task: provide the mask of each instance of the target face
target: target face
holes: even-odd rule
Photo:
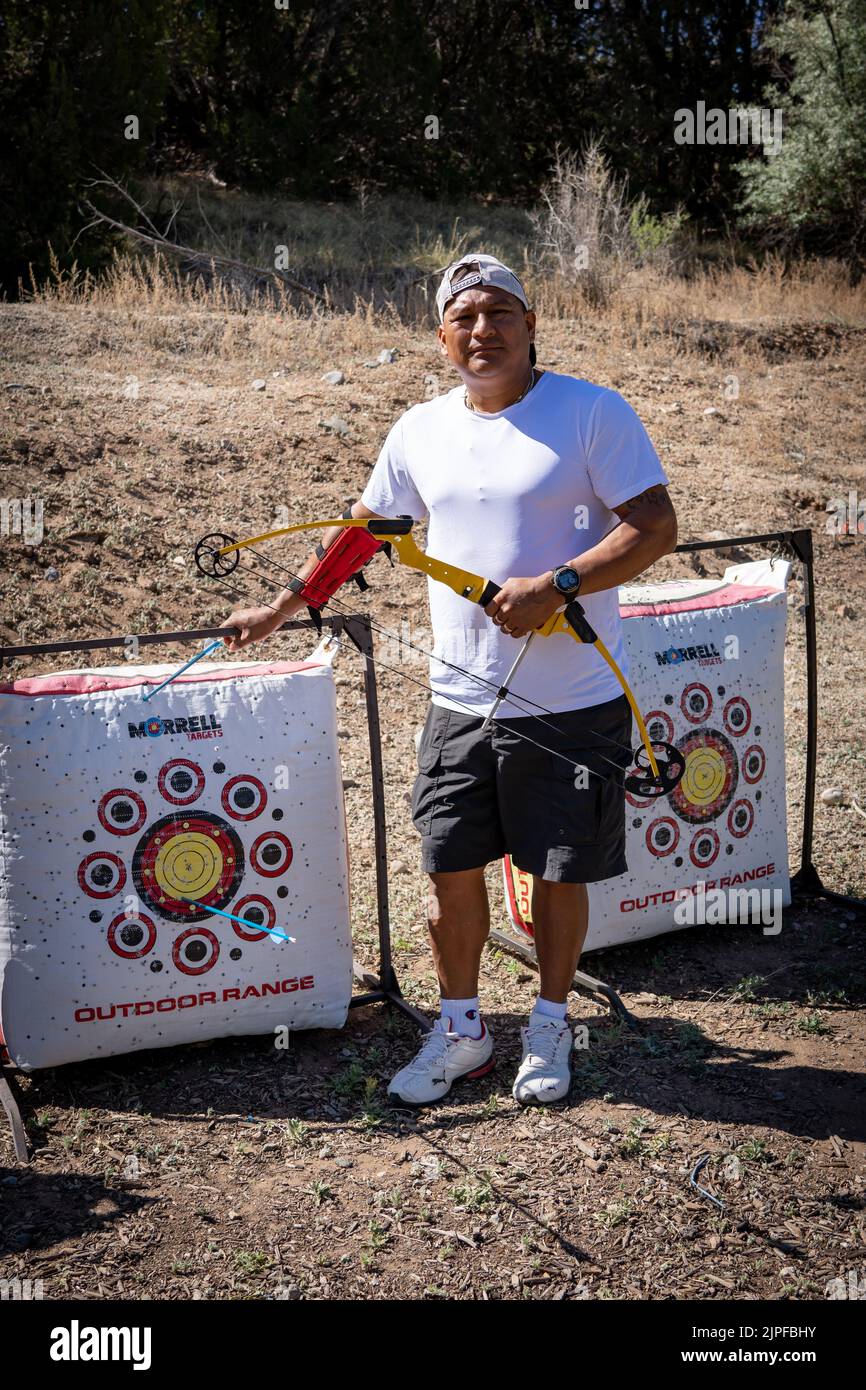
[[[112,789],[101,798],[97,811],[99,820],[104,829],[115,835],[130,835],[139,831],[144,824],[147,817],[147,811],[144,801],[136,792],[126,789]]]
[[[278,831],[270,831],[258,837],[251,848],[250,863],[257,873],[267,877],[276,877],[285,872],[291,864],[293,856],[293,850],[290,840]]]
[[[113,953],[129,960],[138,959],[148,953],[154,946],[157,934],[155,925],[151,918],[142,913],[127,914],[123,913],[113,919],[108,929],[108,944]]]
[[[645,717],[645,722],[649,736],[651,742],[661,742],[674,743],[674,723],[667,711],[653,710]]]
[[[683,778],[671,794],[672,806],[681,819],[693,824],[711,821],[723,813],[733,798],[738,783],[738,769],[735,751],[727,738],[717,730],[703,729],[689,734],[676,745],[685,756],[686,768]]]
[[[219,957],[219,944],[216,936],[210,930],[200,927],[193,927],[183,932],[175,939],[172,949],[172,961],[182,973],[194,976],[203,974],[215,965]]]
[[[698,868],[703,869],[709,867],[715,860],[719,852],[720,844],[718,833],[709,828],[705,828],[698,832],[694,837],[691,843],[689,852],[692,863]]]
[[[753,785],[760,781],[764,774],[766,767],[766,756],[763,749],[759,745],[755,744],[748,748],[743,755],[742,764],[742,770],[744,779],[748,784]]]
[[[751,708],[747,700],[741,696],[735,696],[725,704],[723,715],[723,721],[726,731],[731,735],[737,737],[741,736],[747,732],[751,724],[752,717]]]
[[[679,842],[680,836],[680,830],[675,820],[671,817],[662,817],[651,823],[647,829],[645,838],[647,847],[652,854],[657,857],[665,857],[674,852]]]
[[[188,759],[175,759],[165,764],[158,774],[158,788],[164,799],[174,805],[183,806],[191,804],[199,798],[205,786],[205,778],[201,768]]]
[[[241,821],[251,821],[263,812],[267,803],[267,792],[261,781],[250,775],[239,775],[230,779],[222,790],[221,800],[223,808],[233,819]]]
[[[727,823],[729,832],[734,838],[746,838],[754,823],[754,808],[752,802],[745,798],[737,800],[731,807],[728,813]]]
[[[121,859],[116,854],[105,851],[97,851],[87,855],[78,868],[77,875],[79,886],[88,896],[99,899],[107,899],[121,892],[126,882],[126,870]]]
[[[174,921],[201,921],[212,907],[224,908],[237,892],[244,872],[243,848],[236,832],[217,816],[202,811],[190,814],[175,813],[155,823],[142,838],[136,850],[133,865],[133,879],[140,895],[162,916]]]
[[[237,936],[246,941],[258,941],[269,935],[273,931],[276,921],[276,912],[272,903],[262,895],[253,894],[242,897],[232,909],[234,916],[243,918],[251,924],[247,930],[235,922],[232,927]],[[266,930],[256,930],[260,926]]]
[[[711,716],[713,705],[712,695],[707,687],[700,683],[693,683],[686,686],[682,693],[680,703],[683,714],[693,724],[699,724],[704,722]]]

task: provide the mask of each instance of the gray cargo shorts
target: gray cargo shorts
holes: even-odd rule
[[[482,735],[483,718],[431,704],[418,751],[418,772],[411,799],[413,821],[422,838],[422,865],[426,872],[450,872],[480,867],[509,853],[518,868],[552,882],[592,883],[626,872],[624,774],[634,761],[631,752],[632,715],[625,695],[592,707],[534,718],[496,719]]]

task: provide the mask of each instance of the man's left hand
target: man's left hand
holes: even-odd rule
[[[565,600],[552,585],[550,571],[546,571],[543,575],[532,578],[508,578],[495,597],[484,610],[503,631],[515,638],[525,637],[532,631],[540,627],[560,608],[564,606]]]

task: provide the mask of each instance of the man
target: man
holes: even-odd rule
[[[429,595],[436,654],[431,664],[432,700],[420,746],[411,807],[430,881],[428,922],[441,993],[440,1017],[413,1060],[389,1083],[392,1098],[416,1106],[445,1097],[455,1080],[482,1076],[493,1067],[493,1045],[477,999],[480,960],[490,925],[484,866],[506,854],[533,877],[533,917],[541,990],[522,1034],[523,1056],[512,1091],[520,1103],[549,1103],[568,1094],[572,1037],[566,1018],[567,997],[588,927],[587,885],[626,871],[623,774],[631,759],[631,712],[619,685],[598,651],[563,634],[534,641],[512,682],[513,699],[507,698],[485,730],[485,718],[525,638],[576,595],[596,631],[622,668],[625,664],[616,590],[676,546],[677,526],[664,472],[642,424],[617,392],[535,367],[536,320],[518,277],[492,255],[473,255],[447,268],[437,295],[439,352],[461,377],[460,387],[403,413],[388,434],[362,498],[350,510],[354,517],[429,517],[427,549],[433,555],[505,583],[484,611],[431,579]],[[242,610],[226,621],[243,629],[232,651],[273,631],[304,604],[288,590],[272,609]],[[341,533],[336,527],[322,538],[325,548]],[[307,578],[316,564],[313,556],[300,574]]]

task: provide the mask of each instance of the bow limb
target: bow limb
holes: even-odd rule
[[[659,777],[659,770],[647,728],[633,692],[623,672],[604,643],[586,619],[583,609],[576,601],[572,601],[562,610],[555,613],[538,631],[546,636],[559,632],[566,633],[579,642],[591,645],[598,651],[617,679],[628,701],[654,776]]]

